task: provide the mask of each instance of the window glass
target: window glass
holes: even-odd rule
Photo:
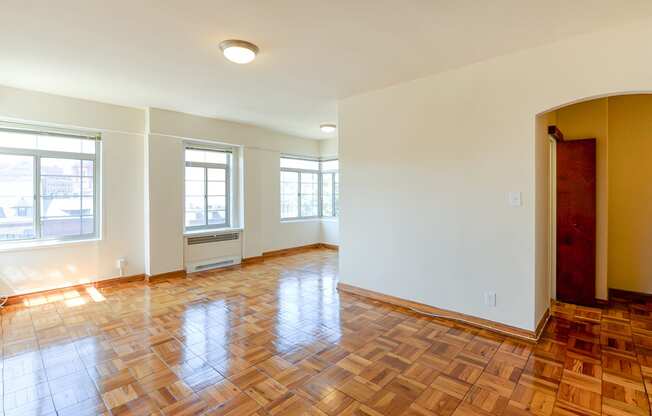
[[[338,170],[339,168],[339,161],[337,160],[329,160],[327,161],[323,161],[322,164],[322,171],[331,171]]]
[[[66,237],[94,233],[94,227],[82,227],[82,222],[93,222],[94,210],[93,176],[88,176],[93,174],[92,164],[85,163],[85,169],[82,168],[84,161],[75,159],[53,158],[40,158],[41,181],[40,198],[41,210],[41,229],[43,238]]]
[[[227,164],[228,153],[220,151],[205,150],[193,149],[186,149],[186,162],[194,162],[214,164]]]
[[[95,163],[96,141],[84,138],[64,137],[27,132],[19,133],[12,131],[0,130],[0,241],[35,239],[64,239],[72,237],[88,238],[97,234],[96,214]],[[19,154],[27,151],[29,155]]]
[[[334,174],[334,199],[335,203],[334,208],[334,214],[335,216],[339,216],[339,172],[335,173]]]
[[[295,172],[281,171],[281,218],[295,218],[299,216],[298,206],[299,207],[298,201],[299,189],[299,173]]]
[[[338,210],[337,205],[339,197],[338,192],[338,176],[339,160],[318,161],[307,159],[301,159],[280,157],[281,174],[280,179],[281,196],[281,219],[306,218],[324,216],[328,217],[337,216]]]
[[[0,148],[29,149],[37,149],[37,142],[35,134],[30,134],[18,133],[6,131],[0,131]]]
[[[318,173],[306,173],[302,172],[300,175],[301,177],[300,200],[300,213],[302,217],[311,217],[318,216]]]
[[[306,170],[310,170],[319,171],[319,161],[315,160],[310,160],[287,158],[281,158],[280,163],[281,168],[294,169]]]
[[[34,156],[0,154],[0,241],[22,240],[35,238],[34,209]]]
[[[333,186],[334,186],[332,173],[325,173],[322,177],[322,215],[326,217],[330,217],[334,215],[333,204]]]
[[[186,149],[185,153],[186,159],[185,182],[185,228],[195,229],[223,227],[229,225],[229,196],[228,171],[230,163],[230,154],[226,152],[209,150],[193,149]]]

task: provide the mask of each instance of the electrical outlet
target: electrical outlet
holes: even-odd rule
[[[496,305],[496,293],[494,292],[486,292],[485,291],[484,296],[485,305],[493,307],[497,306]]]

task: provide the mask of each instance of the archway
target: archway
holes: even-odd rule
[[[537,258],[540,263],[545,259],[549,277],[547,290],[554,300],[556,292],[559,246],[559,238],[564,237],[556,235],[558,227],[555,209],[560,201],[555,201],[558,190],[555,186],[555,143],[550,138],[548,127],[555,126],[562,133],[564,142],[569,142],[593,138],[596,146],[595,261],[594,279],[595,297],[598,303],[608,299],[610,290],[624,290],[643,293],[652,293],[652,261],[647,253],[652,245],[652,233],[644,231],[652,229],[652,218],[645,214],[647,208],[652,207],[652,130],[652,93],[622,93],[600,95],[558,106],[537,115],[535,146],[537,210],[536,224],[537,242]]]

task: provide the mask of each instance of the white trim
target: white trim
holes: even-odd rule
[[[194,237],[208,235],[216,235],[233,233],[238,232],[243,232],[244,230],[243,228],[239,228],[235,227],[236,228],[220,228],[200,230],[192,231],[188,231],[184,232],[183,237]]]
[[[548,230],[549,238],[548,267],[550,294],[551,299],[556,299],[556,272],[557,262],[556,258],[557,242],[556,234],[557,218],[556,204],[557,204],[556,194],[557,190],[556,185],[556,140],[548,135],[549,145],[549,205],[548,214],[549,232]]]
[[[90,238],[86,239],[64,240],[21,240],[0,244],[0,253],[15,252],[27,251],[50,248],[62,247],[66,247],[85,244],[96,244],[102,241],[100,238]]]

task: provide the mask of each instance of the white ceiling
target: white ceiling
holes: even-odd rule
[[[652,0],[253,0],[40,0],[2,0],[0,7],[0,84],[124,105],[162,108],[256,124],[307,138],[328,138],[318,128],[319,123],[337,121],[337,99],[449,69],[520,49],[527,48],[652,15]],[[243,66],[224,61],[217,44],[227,38],[239,38],[256,43],[262,51],[254,63]]]

